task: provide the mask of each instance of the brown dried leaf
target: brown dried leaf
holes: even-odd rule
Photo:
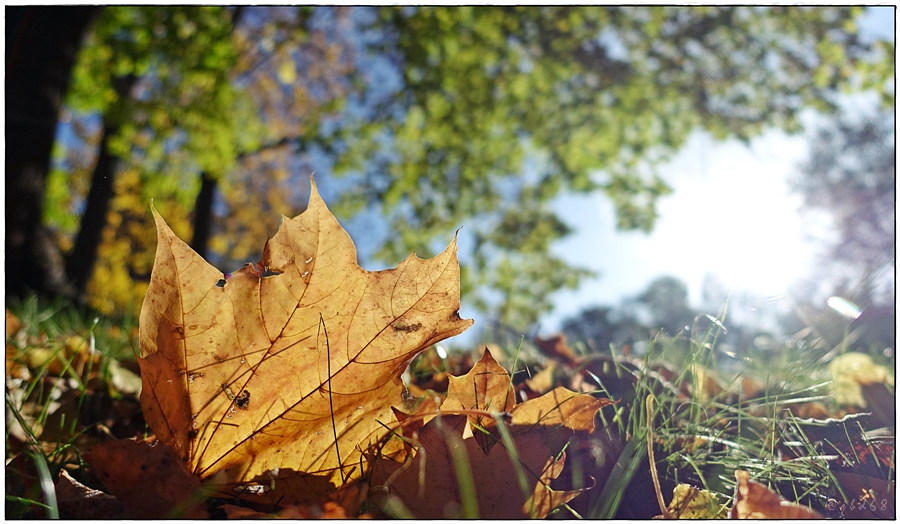
[[[539,347],[540,351],[552,359],[572,367],[578,367],[583,359],[572,351],[567,344],[567,339],[565,335],[561,333],[544,339],[537,337],[534,343]]]
[[[442,406],[442,411],[471,409],[498,412],[507,412],[515,405],[515,396],[510,384],[509,374],[493,357],[490,350],[486,348],[482,357],[466,375],[459,377],[450,376],[449,380],[448,395]]]
[[[459,377],[450,376],[447,396],[440,408],[442,413],[457,413],[469,410],[474,412],[468,414],[470,429],[464,432],[464,438],[473,433],[486,452],[493,445],[499,435],[493,430],[497,424],[490,413],[501,413],[509,411],[515,404],[515,398],[508,373],[492,356],[491,351],[486,347],[481,358],[466,375]]]
[[[516,435],[515,444],[520,468],[514,464],[514,455],[507,450],[505,442],[501,441],[486,452],[474,438],[462,438],[467,419],[462,415],[442,415],[434,418],[417,432],[418,453],[405,464],[386,459],[376,461],[373,467],[372,493],[377,503],[384,504],[388,496],[396,497],[415,518],[426,519],[457,518],[461,516],[463,486],[454,459],[454,453],[461,453],[471,474],[480,519],[507,519],[528,517],[543,518],[554,508],[578,495],[580,491],[560,492],[550,490],[548,483],[562,472],[564,456],[558,461],[552,457],[541,433],[537,431]],[[525,475],[529,491],[526,496],[519,484],[518,475],[520,471]]]
[[[728,517],[734,519],[823,519],[824,517],[815,511],[793,502],[789,502],[762,484],[749,480],[749,472],[736,470],[735,475],[737,482],[735,494],[735,500]]]
[[[101,443],[93,447],[89,453],[84,455],[85,460],[97,474],[110,492],[124,504],[132,518],[155,519],[167,517],[206,518],[208,513],[200,506],[201,480],[189,472],[182,461],[172,450],[156,441],[151,442],[129,439]]]
[[[258,511],[253,509],[229,504],[223,504],[220,508],[225,512],[228,519],[287,519],[296,520],[301,519],[305,520],[316,519],[336,519],[347,520],[348,516],[344,509],[336,503],[330,501],[321,506],[317,505],[309,506],[289,506],[276,513],[270,513]]]
[[[381,459],[374,461],[372,484],[373,495],[388,512],[390,500],[398,501],[416,518],[451,518],[460,516],[463,488],[453,453],[462,453],[469,466],[481,518],[521,518],[527,516],[542,518],[559,505],[569,501],[585,490],[583,486],[594,483],[590,478],[567,491],[550,490],[550,483],[559,477],[565,464],[565,452],[556,460],[553,456],[576,431],[586,439],[594,429],[594,416],[600,408],[613,402],[573,392],[561,387],[533,400],[517,405],[511,391],[508,372],[493,359],[490,351],[486,349],[481,359],[466,376],[451,378],[448,397],[440,407],[440,415],[425,413],[410,415],[396,412],[407,453],[395,453],[390,440],[381,451]],[[498,424],[506,425],[516,450],[511,454],[507,447],[509,443]],[[528,492],[524,493],[520,485],[519,473],[527,476]],[[500,410],[510,413],[498,421]]]
[[[90,488],[82,484],[70,476],[66,470],[61,469],[55,487],[60,517],[66,519],[119,520],[129,518],[128,512],[124,504],[113,496],[101,491]]]
[[[588,395],[580,394],[562,387],[558,387],[544,395],[515,406],[511,413],[513,426],[519,428],[531,426],[538,426],[551,427],[563,426],[574,431],[594,431],[594,416],[600,408],[616,403],[606,398],[598,399]]]
[[[6,335],[7,339],[15,335],[21,327],[21,321],[6,307]]]
[[[359,467],[363,451],[380,440],[386,432],[382,424],[392,422],[391,407],[401,403],[402,384],[399,377],[413,356],[431,344],[462,332],[473,322],[459,318],[459,274],[455,241],[441,254],[426,261],[411,255],[394,270],[368,272],[357,266],[355,246],[327,208],[312,183],[308,210],[294,219],[284,219],[278,233],[267,242],[259,267],[250,264],[225,277],[175,236],[155,210],[159,242],[151,282],[141,314],[142,405],[146,419],[161,441],[172,447],[195,474],[232,493],[239,491],[234,484],[252,482],[244,493],[259,493],[275,479],[276,490],[285,484],[285,472],[301,486],[283,501],[290,503],[331,491],[335,486],[363,474]]]
[[[555,362],[550,360],[542,370],[535,374],[532,378],[526,379],[525,384],[527,387],[526,391],[531,394],[544,394],[551,390],[557,383],[557,374],[562,375],[562,371],[558,369]]]

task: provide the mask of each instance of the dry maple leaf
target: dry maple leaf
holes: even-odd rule
[[[552,490],[549,484],[563,472],[566,453],[558,453],[568,438],[579,432],[585,437],[595,429],[594,416],[600,408],[613,402],[573,392],[561,387],[535,399],[517,405],[507,371],[494,360],[487,348],[480,361],[463,377],[451,377],[447,398],[440,407],[439,413],[421,412],[411,415],[396,412],[406,450],[375,461],[371,483],[376,501],[383,505],[399,502],[416,518],[441,518],[458,517],[466,487],[465,473],[460,473],[460,462],[467,463],[480,517],[488,519],[501,518],[544,517],[561,504],[571,500],[585,490],[580,488],[566,491]]]
[[[60,518],[67,519],[92,520],[121,520],[131,517],[123,503],[113,496],[104,492],[87,487],[70,476],[66,469],[61,469],[55,485],[56,495]]]
[[[97,444],[84,458],[114,496],[124,504],[132,518],[149,519],[180,517],[196,519],[207,517],[205,507],[200,506],[201,481],[195,476],[190,474],[172,450],[156,442],[138,441],[130,438]]]
[[[465,330],[473,321],[459,318],[459,273],[455,239],[442,254],[424,261],[412,254],[395,269],[371,272],[358,267],[354,244],[320,198],[313,181],[308,209],[295,219],[284,218],[278,232],[266,244],[261,260],[225,277],[176,237],[154,209],[158,232],[158,247],[151,281],[141,313],[140,341],[143,388],[141,399],[144,416],[160,440],[174,449],[196,475],[239,492],[260,493],[293,477],[316,474],[316,479],[304,477],[286,502],[314,498],[353,477],[361,476],[361,452],[384,435],[383,422],[392,421],[391,406],[400,404],[403,386],[399,375],[415,355],[428,346]],[[239,486],[254,479],[259,483]]]
[[[493,357],[489,349],[485,348],[482,358],[478,361],[468,373],[459,377],[449,376],[448,396],[441,407],[443,411],[467,409],[506,412],[513,408],[516,404],[514,393],[511,387],[508,372]]]
[[[426,519],[461,518],[466,491],[471,492],[476,501],[478,517],[484,519],[544,518],[554,508],[578,495],[580,491],[553,491],[548,484],[562,472],[565,453],[556,461],[539,431],[516,436],[513,450],[507,449],[502,442],[486,452],[475,438],[463,438],[463,432],[469,421],[465,415],[440,415],[433,418],[416,432],[417,453],[404,464],[387,459],[375,461],[371,483],[375,502],[386,508],[391,495],[415,518]],[[460,468],[468,469],[468,473],[461,472]]]
[[[475,431],[475,437],[486,452],[491,447],[499,435],[492,429],[497,425],[491,413],[506,413],[515,406],[515,398],[508,373],[493,357],[489,349],[485,348],[482,357],[467,374],[459,377],[449,376],[448,396],[441,405],[441,412],[446,413],[465,411],[471,411],[468,415],[469,425],[464,432],[463,437],[468,437]]]

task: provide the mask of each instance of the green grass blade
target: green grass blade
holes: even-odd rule
[[[646,452],[646,447],[643,442],[643,438],[634,437],[627,443],[615,464],[600,494],[589,509],[589,519],[613,519],[619,507],[624,492],[634,475]]]
[[[499,415],[495,413],[493,415],[501,435],[501,439],[515,469],[518,483],[525,499],[528,500],[532,495],[529,488],[528,478],[524,467],[520,458],[514,441],[506,425]],[[529,508],[529,512],[533,513],[533,508]],[[535,518],[532,513],[531,518]]]
[[[460,495],[463,514],[463,518],[468,519],[477,519],[479,515],[478,503],[474,479],[471,469],[468,455],[465,449],[465,445],[461,438],[449,431],[445,436],[448,448],[451,453],[453,463]]]
[[[16,496],[6,494],[6,500],[10,502],[15,502],[31,506],[38,506],[49,510],[50,506],[37,501]],[[7,518],[9,515],[7,512]]]
[[[47,516],[51,519],[59,519],[59,514],[56,496],[54,483],[47,464],[46,460],[42,454],[35,452],[30,453],[36,465],[41,488],[48,506],[47,511]]]

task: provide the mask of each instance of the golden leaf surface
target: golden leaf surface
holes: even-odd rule
[[[151,281],[141,313],[140,341],[143,388],[141,403],[145,418],[160,440],[174,449],[195,475],[223,484],[275,479],[288,470],[298,475],[317,474],[334,482],[360,476],[361,452],[384,436],[383,424],[393,420],[391,406],[400,404],[403,387],[399,376],[413,357],[427,346],[464,331],[473,321],[459,318],[459,273],[455,239],[442,254],[424,261],[412,254],[395,269],[371,272],[358,267],[355,246],[321,199],[313,181],[308,209],[294,219],[283,218],[279,231],[266,244],[259,267],[249,264],[233,274],[223,275],[174,235],[159,214],[153,211],[158,230],[158,247]]]
[[[485,348],[483,355],[468,373],[462,376],[449,376],[447,397],[440,407],[442,413],[468,412],[469,426],[464,433],[465,438],[473,432],[479,443],[487,450],[492,446],[495,440],[488,435],[497,425],[490,413],[503,413],[511,409],[515,404],[515,398],[508,373],[493,357],[489,349]]]
[[[468,409],[501,412],[509,411],[516,403],[508,372],[493,357],[489,349],[486,348],[482,357],[467,374],[457,377],[450,375],[447,396],[441,407],[443,411]]]

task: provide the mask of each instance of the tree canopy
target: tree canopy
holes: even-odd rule
[[[893,93],[893,45],[860,40],[855,22],[862,8],[742,7],[481,7],[395,8],[105,7],[80,55],[68,98],[73,136],[61,137],[48,187],[45,219],[63,253],[72,248],[104,123],[117,122],[108,150],[122,160],[88,292],[90,304],[106,311],[135,307],[146,288],[152,255],[152,221],[146,205],[151,197],[176,233],[188,239],[195,228],[197,194],[212,180],[210,259],[225,265],[246,261],[276,227],[266,210],[291,216],[301,209],[309,170],[328,177],[328,165],[343,176],[338,218],[377,208],[386,219],[391,234],[381,242],[376,258],[396,262],[412,251],[428,257],[462,225],[474,242],[461,245],[464,301],[487,309],[512,326],[526,326],[551,307],[551,293],[591,275],[552,254],[549,246],[573,230],[551,208],[552,199],[562,191],[603,191],[615,204],[620,229],[651,230],[656,218],[655,202],[671,190],[655,169],[682,146],[691,131],[700,126],[717,136],[748,140],[770,126],[798,132],[798,113],[805,107],[831,111],[838,92],[869,89]],[[126,93],[115,91],[122,78],[135,82]]]

